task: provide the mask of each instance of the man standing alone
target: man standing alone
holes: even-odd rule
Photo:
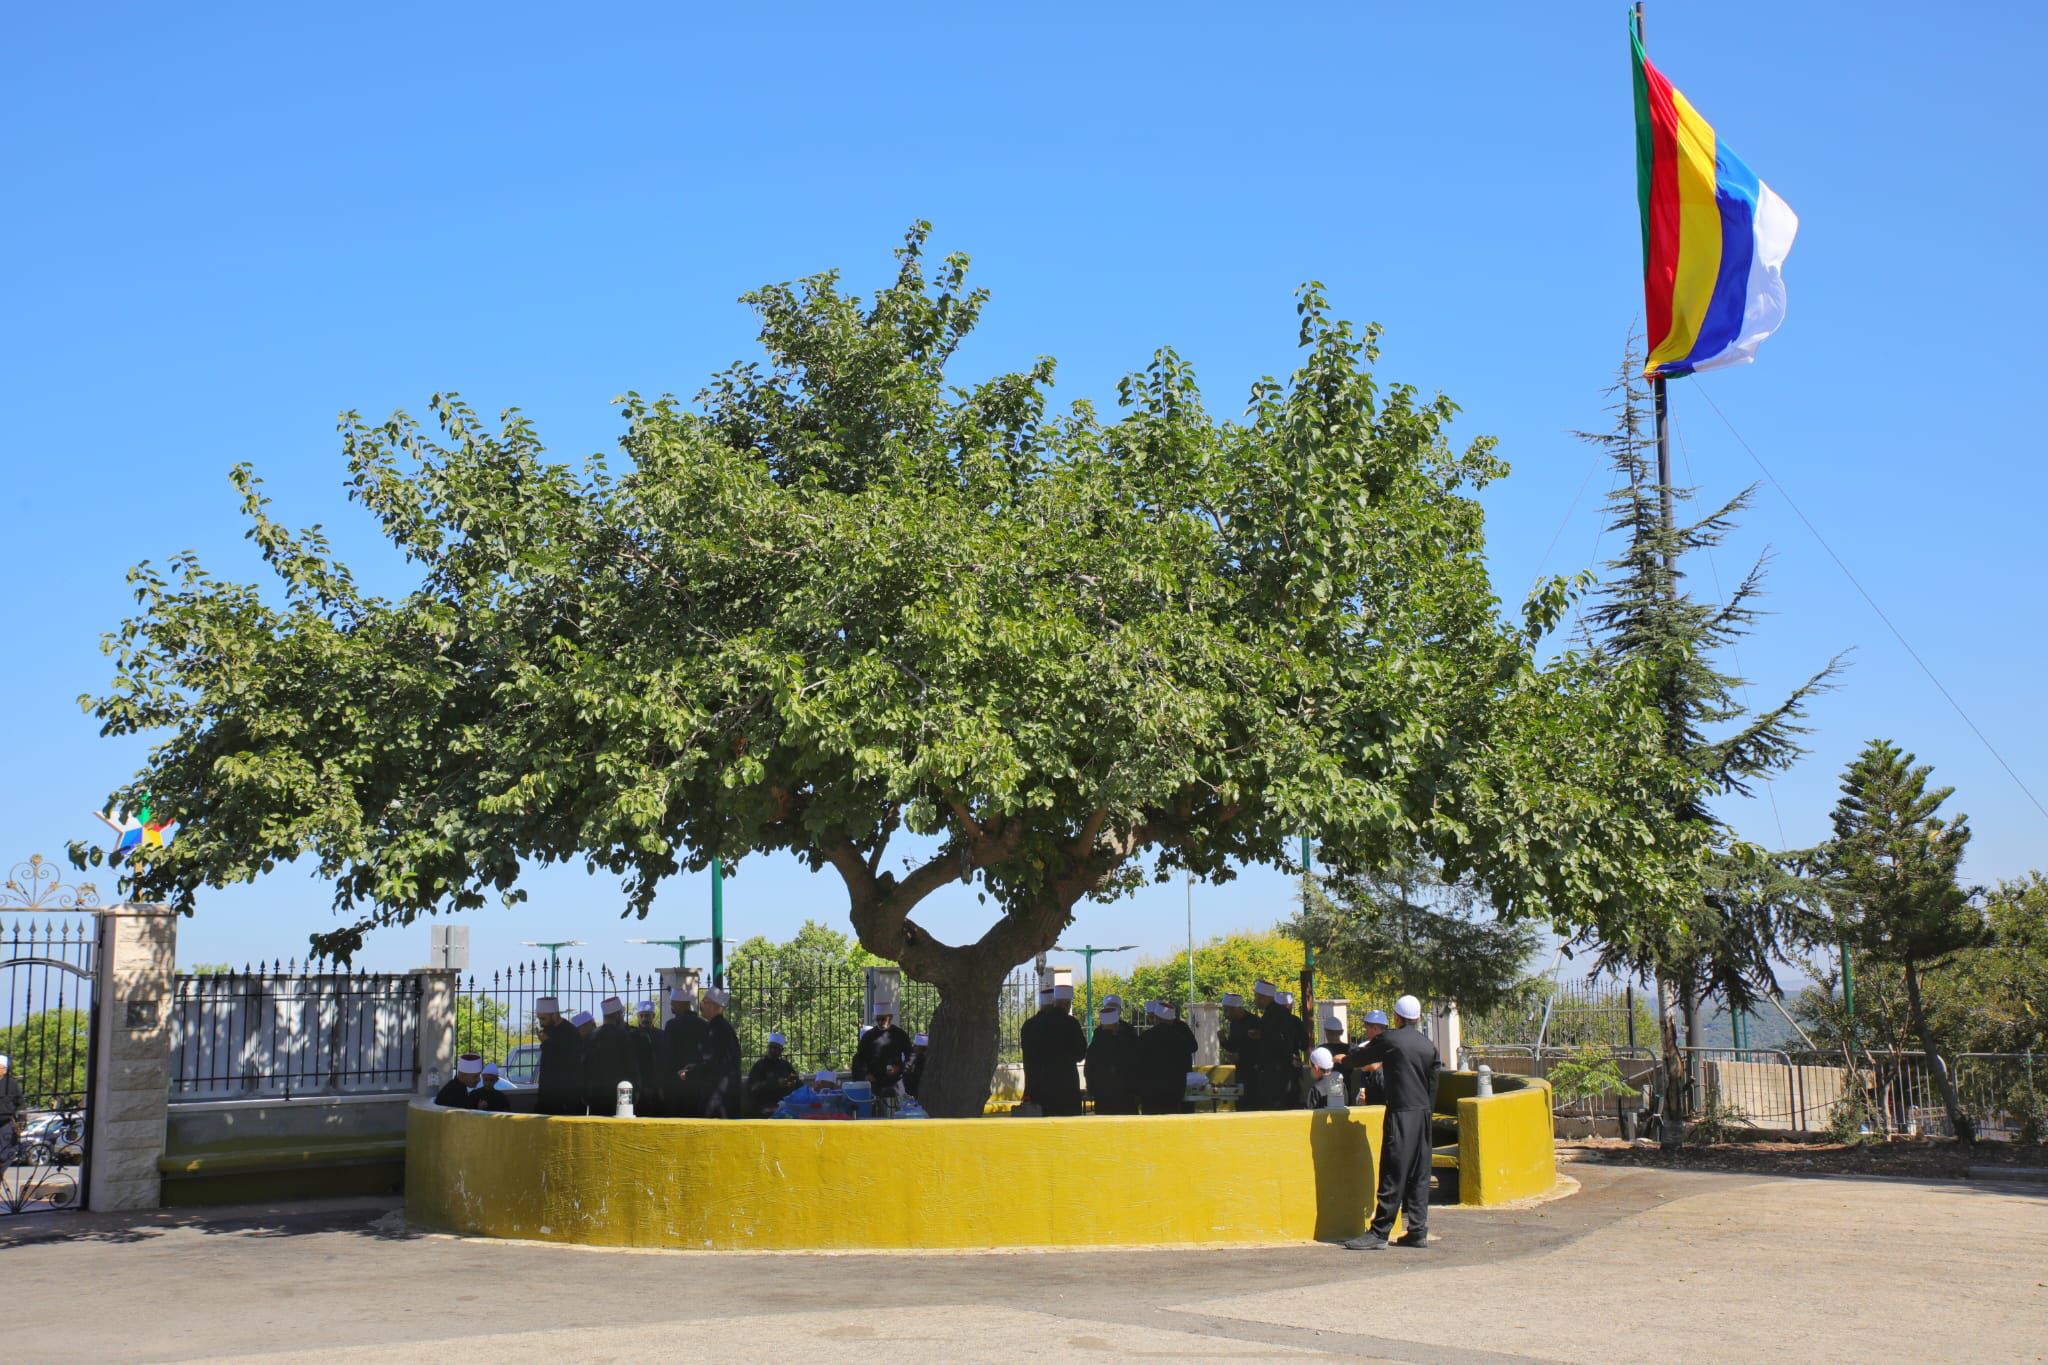
[[[1413,995],[1402,995],[1395,1004],[1396,1027],[1379,1035],[1353,1055],[1361,1070],[1377,1070],[1384,1080],[1386,1104],[1375,1215],[1367,1232],[1344,1243],[1353,1250],[1385,1250],[1397,1215],[1405,1216],[1405,1232],[1396,1245],[1418,1248],[1426,1243],[1431,1162],[1430,1131],[1432,1107],[1441,1065],[1435,1045],[1419,1031],[1420,1001]]]

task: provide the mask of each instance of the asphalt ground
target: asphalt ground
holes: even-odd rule
[[[55,1214],[0,1220],[0,1274],[8,1356],[19,1359],[625,1360],[681,1350],[715,1359],[788,1360],[795,1351],[855,1359],[1000,1360],[1040,1351],[1067,1356],[1232,1358],[1307,1355],[1402,1361],[1901,1358],[2043,1360],[2048,1349],[2048,1187],[2037,1183],[1778,1177],[1579,1164],[1567,1167],[1579,1188],[1564,1197],[1503,1210],[1436,1210],[1429,1248],[1360,1253],[1329,1245],[937,1254],[634,1252],[456,1238],[408,1230],[393,1200],[127,1215]]]

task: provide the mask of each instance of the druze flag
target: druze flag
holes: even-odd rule
[[[1649,62],[1632,23],[1638,183],[1644,250],[1648,378],[1666,378],[1752,361],[1758,345],[1782,324],[1786,305],[1781,269],[1798,227],[1795,213],[1730,150],[1684,97]]]

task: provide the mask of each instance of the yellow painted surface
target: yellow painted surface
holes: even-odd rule
[[[1496,1093],[1488,1097],[1468,1096],[1456,1099],[1459,1145],[1459,1203],[1469,1205],[1500,1204],[1547,1193],[1557,1182],[1549,1084],[1541,1079],[1500,1077],[1495,1079]]]
[[[444,1110],[422,1101],[409,1112],[407,1217],[422,1226],[483,1235],[616,1246],[737,1249],[976,1248],[1028,1246],[1238,1243],[1340,1238],[1360,1233],[1370,1215],[1382,1110],[1020,1120],[776,1121],[565,1118]]]

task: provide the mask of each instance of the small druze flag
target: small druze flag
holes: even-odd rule
[[[1644,247],[1648,378],[1668,378],[1753,360],[1757,346],[1783,323],[1786,303],[1781,270],[1799,224],[1792,210],[1734,154],[1681,94],[1648,62],[1638,33],[1632,28],[1638,181]]]

